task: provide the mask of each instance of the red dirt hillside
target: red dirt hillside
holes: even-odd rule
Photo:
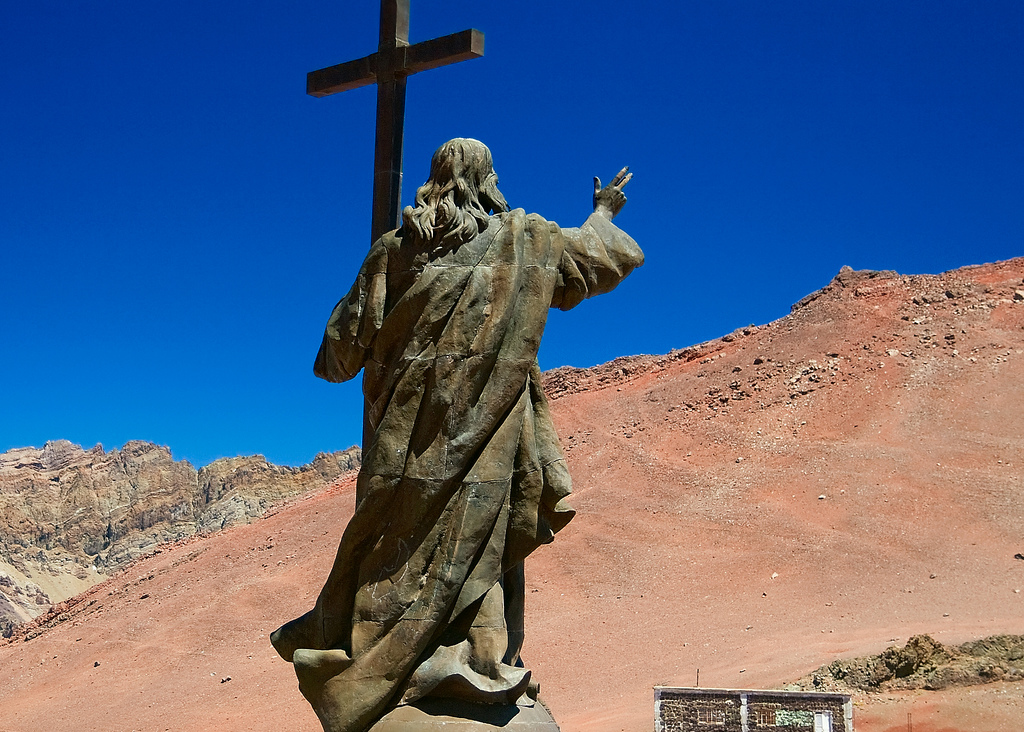
[[[628,357],[591,370],[559,369],[546,375],[555,417],[575,481],[577,519],[527,563],[528,601],[526,660],[564,731],[652,730],[654,684],[692,685],[697,667],[704,686],[770,687],[785,684],[838,657],[865,656],[924,632],[947,645],[998,633],[1024,633],[1024,535],[1024,258],[931,276],[842,271],[829,286],[800,302],[785,319],[661,357]],[[312,606],[354,502],[351,479],[284,506],[256,523],[172,546],[64,604],[0,648],[0,730],[318,730],[316,718],[298,693],[292,671],[269,647],[267,632]],[[855,697],[857,732],[904,731],[911,710],[915,732],[1000,732],[1022,727],[1024,686],[1003,683],[934,692],[919,691]]]

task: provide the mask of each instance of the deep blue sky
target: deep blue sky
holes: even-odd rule
[[[425,178],[433,149],[452,136],[478,137],[491,147],[507,200],[569,227],[589,214],[592,175],[609,178],[625,163],[636,173],[619,223],[647,250],[647,264],[613,293],[551,317],[541,353],[541,367],[588,366],[625,354],[665,352],[787,314],[790,304],[826,283],[843,266],[926,273],[1024,255],[1024,4],[1018,1],[766,0],[523,2],[412,0],[412,42],[474,27],[486,33],[486,57],[414,76],[408,84],[404,202]],[[304,95],[305,72],[373,52],[377,42],[376,0],[105,2],[37,0],[3,4],[0,30],[0,451],[59,438],[111,448],[135,438],[156,441],[200,466],[220,456],[257,453],[291,465],[359,441],[360,382],[331,386],[312,377],[311,367],[329,311],[349,287],[368,244],[375,92],[373,86],[320,100]]]

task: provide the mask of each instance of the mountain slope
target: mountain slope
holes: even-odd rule
[[[568,638],[550,653],[562,666],[585,668],[597,645],[617,662],[617,674],[596,674],[568,686],[564,703],[575,711],[565,723],[598,729],[621,718],[624,728],[636,727],[648,684],[692,684],[698,666],[704,685],[755,686],[792,680],[835,655],[875,653],[895,638],[929,631],[946,643],[998,632],[1022,632],[1024,563],[1013,558],[1024,546],[1021,477],[1024,473],[1024,259],[936,275],[913,277],[846,271],[779,322],[658,359],[627,359],[603,389],[568,393],[556,401],[556,422],[571,459],[581,517],[572,526],[572,540],[553,544],[530,573],[575,599],[568,612],[591,617],[580,638]],[[606,717],[592,712],[594,699],[619,700],[620,708]],[[640,682],[633,691],[623,678]]]
[[[1024,549],[1024,472],[1024,258],[929,277],[845,271],[779,321],[664,356],[623,358],[592,370],[560,369],[547,375],[553,410],[575,481],[576,520],[527,562],[527,640],[523,655],[565,731],[651,729],[654,684],[691,685],[698,667],[703,686],[781,686],[838,657],[865,656],[924,632],[947,645],[998,633],[1024,633],[1024,562],[1013,557]],[[351,481],[297,499],[255,523],[171,546],[44,615],[0,651],[12,683],[0,687],[5,729],[20,732],[57,728],[215,730],[318,729],[316,718],[297,692],[292,670],[271,651],[266,633],[312,606],[355,500]],[[962,690],[857,698],[856,723],[859,731],[903,729],[912,710],[915,730],[991,732],[1017,727],[1022,710],[1020,685],[1001,684]]]

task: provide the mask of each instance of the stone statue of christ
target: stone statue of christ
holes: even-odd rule
[[[454,139],[441,146],[433,156],[429,178],[403,213],[403,226],[374,242],[349,292],[332,311],[314,367],[315,375],[335,383],[351,379],[363,370],[364,433],[362,465],[357,480],[357,510],[342,536],[335,563],[313,610],[272,633],[272,642],[282,657],[293,663],[302,691],[328,732],[362,732],[393,707],[437,696],[487,704],[513,704],[531,689],[531,679],[519,656],[523,640],[524,558],[565,526],[575,513],[568,503],[570,477],[542,389],[537,355],[549,308],[571,309],[588,297],[609,292],[644,260],[638,244],[611,222],[626,201],[622,188],[632,176],[624,168],[607,187],[595,178],[594,212],[581,227],[565,229],[523,209],[510,210],[499,190],[489,149],[474,139]]]

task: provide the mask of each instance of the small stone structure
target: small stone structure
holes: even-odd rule
[[[776,732],[853,732],[853,717],[851,696],[842,694],[794,691],[655,687],[655,710],[656,732],[753,732],[757,730],[772,730]]]

